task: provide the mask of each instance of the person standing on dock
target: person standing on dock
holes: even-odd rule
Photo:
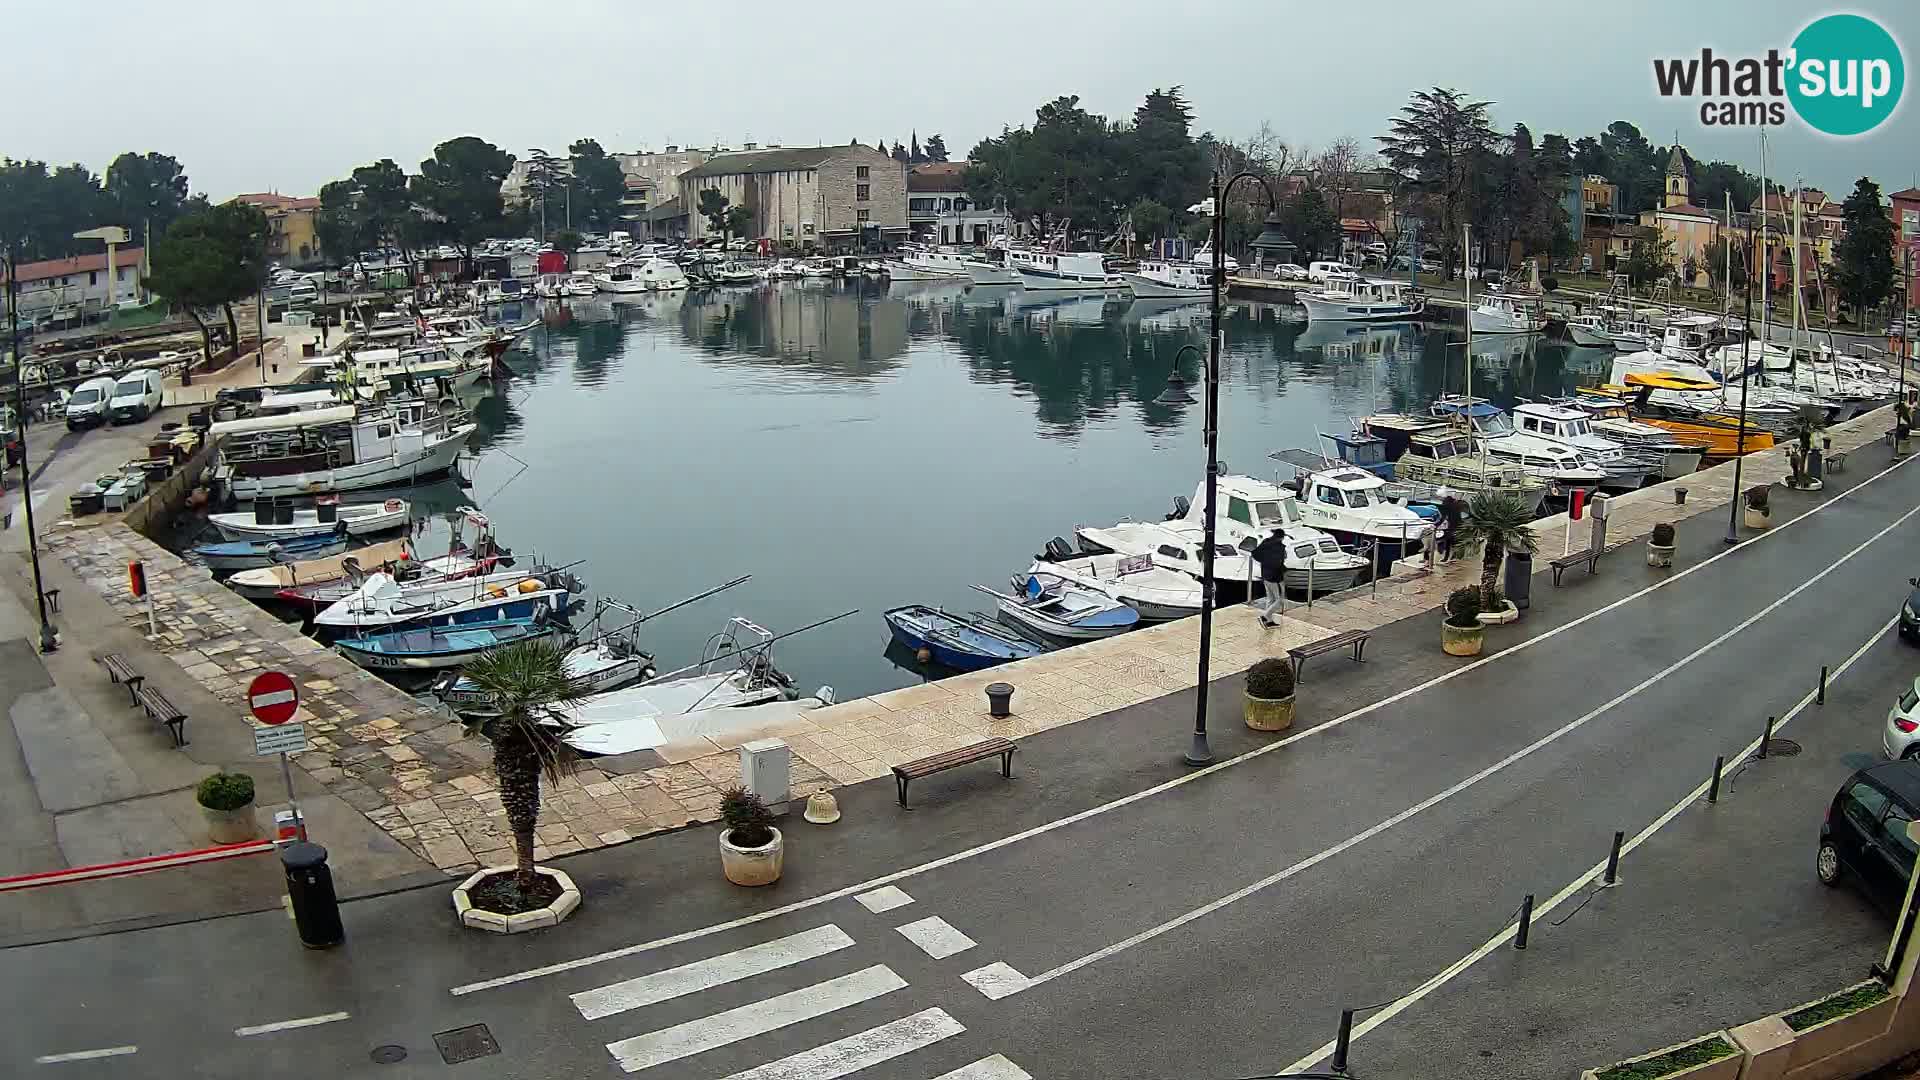
[[[1277,529],[1248,553],[1260,568],[1263,594],[1263,604],[1259,620],[1262,625],[1270,627],[1275,625],[1274,616],[1283,599],[1285,567],[1286,538],[1282,529]]]
[[[1454,541],[1461,522],[1461,502],[1452,495],[1448,494],[1443,497],[1439,507],[1439,522],[1435,532],[1437,553],[1440,562],[1452,561]]]

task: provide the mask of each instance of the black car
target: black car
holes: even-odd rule
[[[1920,815],[1920,762],[1905,760],[1883,763],[1855,772],[1840,788],[1829,807],[1821,829],[1815,870],[1822,884],[1837,885],[1844,877],[1853,876],[1870,899],[1889,910],[1897,910],[1904,900],[1915,863],[1917,845],[1907,829]]]
[[[1913,588],[1902,604],[1899,619],[1899,633],[1903,638],[1920,640],[1920,578],[1910,578],[1910,584]]]

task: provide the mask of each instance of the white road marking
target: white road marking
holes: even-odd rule
[[[661,1002],[820,957],[854,945],[853,940],[835,925],[828,925],[703,960],[571,995],[571,999],[585,1019],[591,1020]]]
[[[857,1034],[734,1074],[725,1080],[832,1080],[930,1045],[967,1029],[941,1008],[930,1008]]]
[[[607,1044],[607,1048],[626,1072],[635,1072],[828,1014],[905,987],[907,983],[885,965],[877,965],[847,975],[651,1033]]]
[[[1320,735],[1488,665],[1516,655],[1681,580],[1751,546],[1767,542],[1919,459],[1919,454],[1899,462],[1811,510],[1599,608],[1528,639],[1282,739],[1261,746],[1239,756],[1187,772],[1149,788],[975,846],[861,882],[750,915],[582,957],[452,987],[449,993],[460,996],[520,983],[666,947],[796,913],[847,897],[865,893],[1032,839],[1126,807],[1284,749],[1304,739]]]
[[[259,1025],[235,1028],[235,1036],[246,1037],[288,1030],[315,1026],[349,1019],[350,1013],[343,1011]]]
[[[975,947],[976,942],[938,916],[931,916],[920,920],[897,927],[897,931],[934,959],[943,959]]]
[[[872,891],[856,895],[854,899],[872,913],[883,913],[913,903],[913,898],[896,886],[889,885]]]
[[[990,1000],[998,1000],[1026,989],[1030,982],[1028,978],[1005,962],[998,962],[964,973],[961,977]]]
[[[40,1056],[35,1059],[37,1064],[52,1064],[129,1055],[137,1052],[137,1046],[123,1046]]]
[[[1517,932],[1517,922],[1511,924],[1466,955],[1354,1027],[1351,1037],[1356,1039],[1382,1025],[1438,989],[1511,940]],[[1712,781],[1703,781],[1621,847],[1622,858],[1637,848],[1707,794]],[[1533,910],[1533,922],[1539,922],[1555,908],[1580,893],[1603,875],[1607,861],[1601,860]],[[1899,620],[1896,614],[1839,665],[1829,675],[1829,683],[1835,681],[1887,634]],[[1306,1072],[1333,1053],[1334,1043],[1330,1042],[1290,1065],[1286,1072]],[[1778,720],[1774,729],[1777,733],[1817,698],[1817,689],[1806,694]],[[1761,742],[1757,737],[1725,763],[1729,770],[1756,753]]]
[[[942,1075],[934,1080],[1032,1080],[1030,1075],[1003,1055],[994,1054]]]
[[[1690,664],[1774,612],[1920,512],[1919,504],[1799,585],[1703,645],[1593,709],[1471,775],[1360,832],[1250,884],[1115,943],[1031,977],[1028,987],[1041,985],[1178,928],[1264,890],[1388,830],[1466,790],[1580,728]]]

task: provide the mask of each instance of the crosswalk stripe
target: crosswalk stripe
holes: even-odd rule
[[[908,983],[885,965],[877,965],[840,977],[644,1035],[609,1043],[606,1047],[625,1071],[635,1072],[824,1015],[905,987]]]
[[[591,1020],[661,1002],[820,957],[854,945],[852,938],[832,924],[677,967],[571,995],[571,999],[585,1019]]]
[[[979,1060],[940,1076],[935,1080],[1032,1080],[1030,1075],[1003,1055],[997,1054]]]
[[[942,959],[973,948],[976,943],[962,932],[938,916],[931,916],[926,918],[897,927],[898,932],[934,959]]]
[[[967,1030],[941,1008],[930,1008],[898,1020],[734,1074],[725,1080],[833,1080],[924,1047]]]
[[[868,892],[859,894],[853,898],[859,903],[873,913],[882,913],[914,902],[912,897],[896,886],[888,885]]]

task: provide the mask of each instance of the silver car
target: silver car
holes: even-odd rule
[[[1889,710],[1883,740],[1883,749],[1889,758],[1897,760],[1905,758],[1920,758],[1920,678],[1916,678]]]

